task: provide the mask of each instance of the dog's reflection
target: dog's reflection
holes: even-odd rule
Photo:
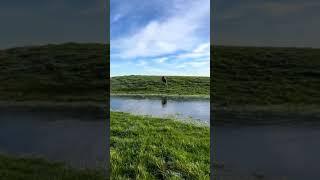
[[[167,97],[162,97],[161,104],[162,104],[162,108],[165,108],[167,105]]]

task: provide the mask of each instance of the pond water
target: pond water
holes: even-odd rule
[[[210,120],[210,99],[187,99],[183,98],[183,99],[164,97],[159,97],[145,98],[141,97],[119,96],[110,96],[110,102],[111,110],[116,111],[127,112],[140,115],[149,115],[159,117],[168,117],[173,116],[178,119],[182,120],[186,120],[191,118],[202,123],[209,124]]]
[[[226,174],[249,175],[256,173],[263,174],[267,177],[286,177],[291,180],[310,179],[319,179],[319,167],[320,157],[318,154],[320,151],[320,143],[319,139],[320,135],[320,127],[302,126],[261,126],[241,127],[215,127],[216,155],[216,160],[219,162],[224,162],[225,170],[221,171],[218,171],[218,174]]]
[[[0,152],[15,155],[21,155],[41,157],[51,160],[64,162],[75,167],[85,167],[92,168],[104,166],[106,155],[106,128],[105,114],[101,109],[81,108],[34,108],[10,107],[6,108],[0,107]],[[214,128],[214,137],[216,153],[216,161],[223,162],[225,166],[224,170],[219,169],[218,173],[223,174],[251,175],[256,172],[262,173],[267,177],[280,177],[285,176],[289,179],[319,179],[319,168],[320,156],[317,155],[320,150],[320,126],[301,126],[268,125],[264,126],[219,126]],[[138,114],[147,114],[161,117],[178,113],[181,119],[191,116],[199,121],[208,123],[210,118],[210,107],[209,100],[200,100],[192,99],[188,100],[152,98],[111,97],[111,109]]]
[[[8,107],[6,108],[0,107],[0,152],[5,154],[21,156],[42,157],[49,160],[64,162],[70,166],[82,168],[90,168],[103,167],[106,159],[106,145],[105,121],[102,110],[86,108],[64,108],[60,109],[44,108],[24,108]]]

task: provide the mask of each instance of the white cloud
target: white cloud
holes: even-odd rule
[[[188,62],[182,63],[177,67],[181,68],[190,67],[196,68],[203,67],[209,65],[209,61],[196,61],[192,62]]]
[[[201,44],[194,49],[193,51],[177,55],[176,58],[177,59],[183,59],[181,60],[189,59],[206,58],[210,58],[210,43],[203,43],[205,44]]]
[[[117,14],[112,18],[111,23],[114,23],[120,20],[123,16],[122,14]]]
[[[135,33],[112,41],[112,47],[116,49],[119,53],[118,55],[124,58],[149,57],[159,56],[176,52],[182,50],[190,50],[196,45],[203,42],[203,39],[197,33],[202,29],[209,29],[210,4],[210,0],[199,0],[197,1],[187,1],[190,3],[186,3],[185,7],[181,8],[181,7],[175,9],[171,16],[164,20],[154,20],[150,22]]]
[[[169,59],[168,57],[163,57],[154,59],[152,59],[158,63],[163,63]]]
[[[210,72],[210,49],[209,36],[210,0],[171,0],[168,4],[166,14],[153,19],[140,28],[130,31],[131,33],[119,36],[121,38],[111,39],[111,58],[115,60],[111,64],[116,63],[127,64],[123,68],[115,70],[114,73],[119,74],[133,74],[156,75],[182,75],[209,76]],[[111,20],[117,21],[123,11],[118,11],[113,15]],[[126,59],[131,60],[126,62]]]
[[[120,67],[125,65],[127,69],[125,74],[133,74],[156,75],[181,75],[210,76],[210,43],[206,43],[200,44],[193,49],[187,52],[174,55],[160,57],[154,58],[150,57],[146,58],[139,58],[132,61],[117,61],[122,65],[119,65],[119,70],[123,71],[124,69]],[[121,72],[119,71],[118,74]],[[114,66],[111,67],[114,68]]]
[[[197,53],[210,52],[210,43],[208,42],[203,44],[202,44],[197,47],[193,52]]]
[[[147,64],[148,63],[144,60],[140,60],[137,64],[137,66],[140,66],[145,67]]]

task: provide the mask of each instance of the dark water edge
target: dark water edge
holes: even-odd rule
[[[52,105],[48,106],[39,106],[35,105],[31,106],[19,105],[15,106],[11,105],[6,107],[2,105],[0,108],[0,153],[19,157],[36,158],[41,158],[56,162],[62,162],[69,166],[77,168],[103,168],[106,163],[106,119],[105,107],[83,105],[85,106],[56,106]]]
[[[237,108],[214,108],[210,110],[212,114],[211,125],[212,134],[211,143],[214,147],[214,160],[217,162],[214,174],[217,179],[291,179],[295,180],[304,179],[319,179],[318,166],[320,159],[316,155],[320,150],[320,114],[318,110],[311,109],[283,111],[283,109],[271,110],[267,108],[262,110],[243,108],[235,109]]]
[[[266,178],[269,177],[286,177],[289,179],[318,179],[320,176],[318,172],[318,164],[320,160],[320,157],[315,155],[320,151],[320,145],[319,141],[320,133],[320,127],[295,127],[273,126],[261,126],[257,127],[252,126],[248,127],[222,127],[214,129],[215,137],[215,160],[224,166],[216,168],[218,176],[226,176],[230,175],[245,176],[262,176]]]

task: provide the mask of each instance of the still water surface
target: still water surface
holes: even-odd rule
[[[105,145],[106,141],[105,125],[105,121],[102,110],[93,110],[86,108],[79,109],[75,108],[51,109],[53,108],[16,108],[12,107],[6,108],[0,107],[0,152],[6,154],[22,156],[42,157],[49,160],[63,162],[74,167],[89,168],[103,167],[106,156],[106,149]]]
[[[191,118],[202,123],[209,124],[210,120],[210,99],[182,99],[161,97],[143,98],[142,97],[112,96],[110,101],[111,109],[116,111],[127,112],[140,115],[149,115],[159,117],[164,117],[173,116],[181,120],[185,120]]]
[[[215,127],[216,159],[219,162],[224,162],[225,166],[225,170],[218,173],[223,174],[251,175],[255,173],[262,174],[266,177],[271,177],[271,179],[278,179],[281,177],[292,180],[309,179],[320,179],[319,168],[320,156],[318,155],[320,151],[320,127],[302,126],[259,126],[243,127]]]

